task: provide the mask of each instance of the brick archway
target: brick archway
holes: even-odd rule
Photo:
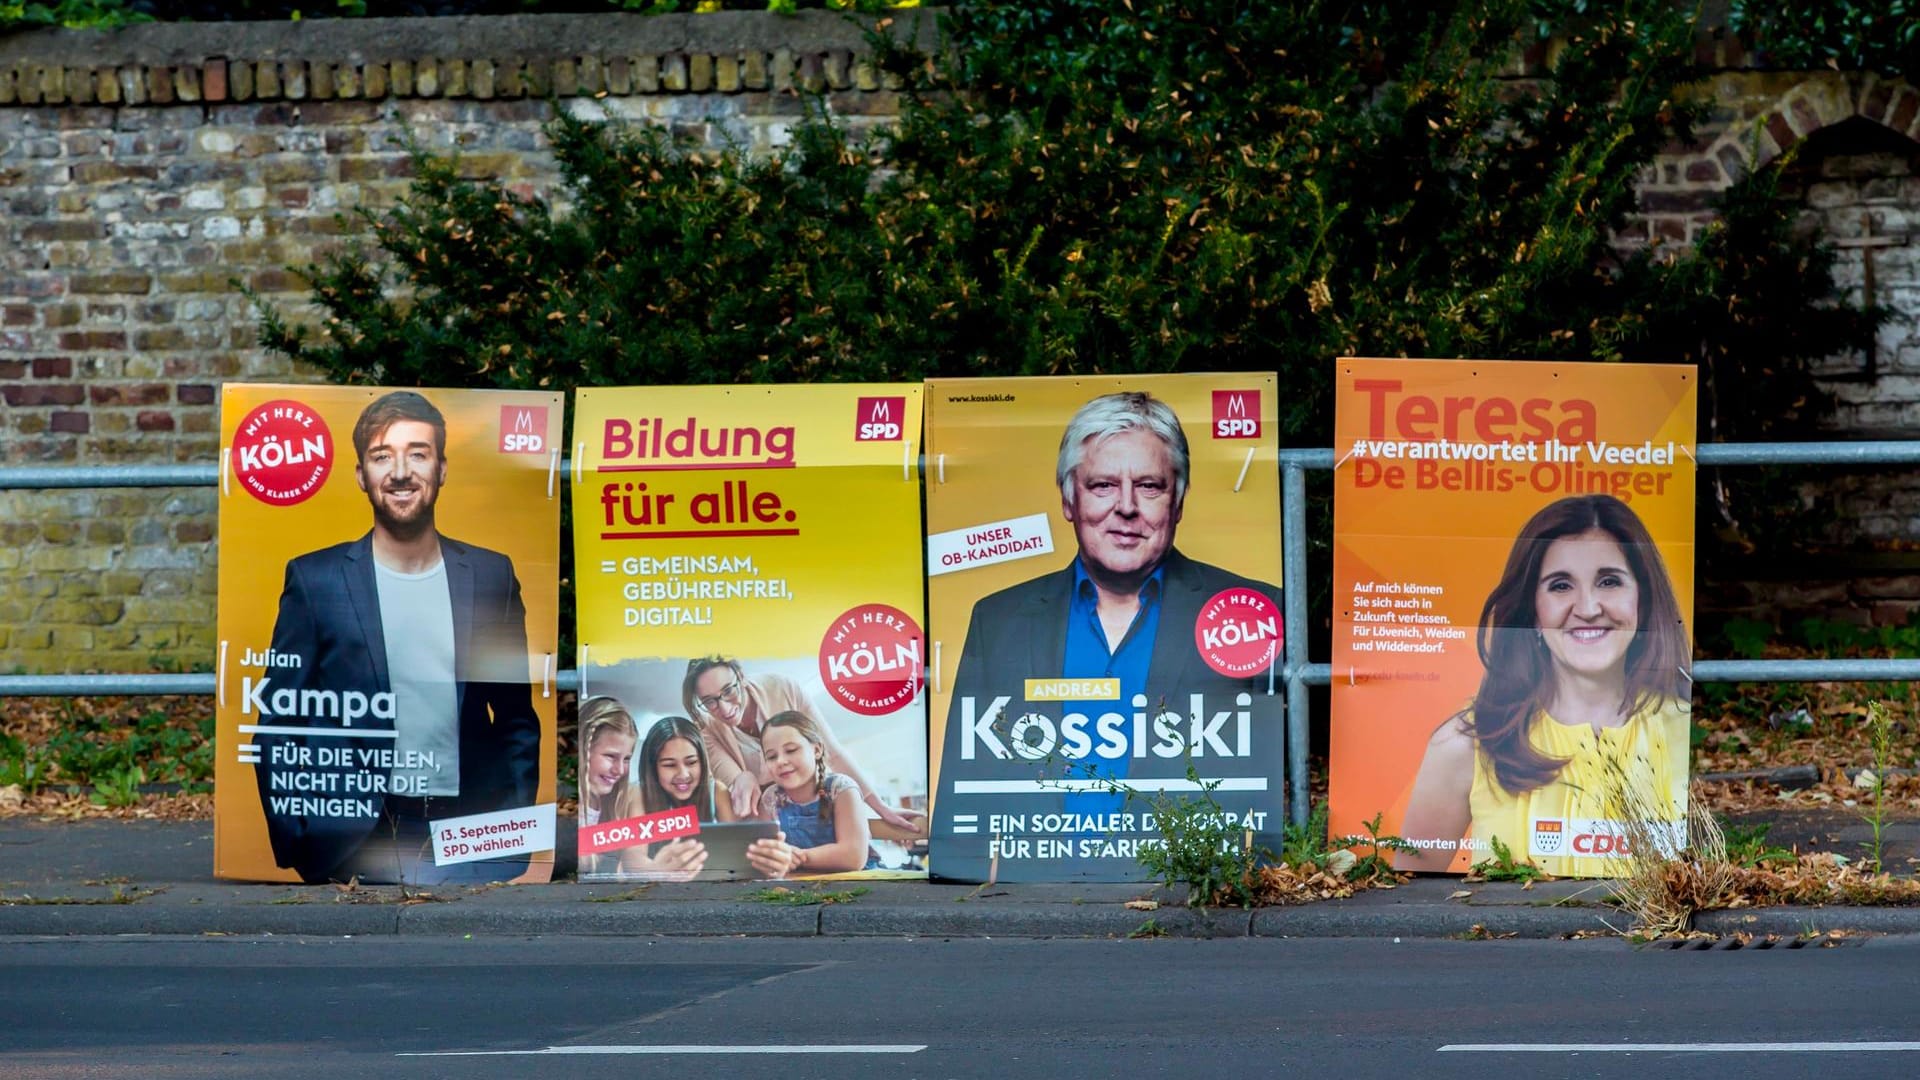
[[[1808,76],[1759,112],[1727,127],[1703,152],[1684,161],[1688,175],[1708,175],[1708,169],[1695,170],[1694,165],[1709,165],[1720,174],[1723,186],[1753,170],[1766,167],[1804,139],[1825,128],[1856,117],[1871,121],[1907,138],[1920,141],[1920,90],[1902,80],[1887,80],[1871,75],[1825,73]]]

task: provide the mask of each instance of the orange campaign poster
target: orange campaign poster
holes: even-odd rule
[[[1381,830],[1415,845],[1396,859],[1402,869],[1460,872],[1500,854],[1565,877],[1619,874],[1634,843],[1684,844],[1688,783],[1697,377],[1690,366],[1438,360],[1341,359],[1337,368],[1330,833],[1356,835],[1378,813]]]
[[[249,880],[434,884],[546,881],[551,875],[555,825],[555,697],[559,528],[558,469],[564,402],[559,393],[230,384],[223,390],[215,782],[215,875]]]

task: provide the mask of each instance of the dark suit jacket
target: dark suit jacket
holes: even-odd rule
[[[974,606],[954,683],[940,762],[940,821],[936,822],[935,876],[974,878],[973,859],[961,849],[984,846],[984,839],[971,836],[956,844],[946,830],[951,808],[1015,811],[1058,810],[1060,796],[952,796],[954,780],[1057,776],[1067,772],[1064,763],[992,758],[988,747],[978,747],[974,761],[961,759],[962,699],[971,695],[978,711],[987,709],[995,697],[1009,695],[1008,720],[1025,712],[1024,679],[1059,677],[1063,668],[1074,571],[1069,566],[980,599]],[[1192,559],[1173,549],[1165,561],[1160,614],[1145,693],[1152,713],[1163,704],[1183,717],[1189,714],[1190,694],[1204,693],[1209,712],[1232,708],[1236,693],[1252,693],[1257,761],[1227,768],[1228,773],[1255,771],[1278,777],[1284,748],[1281,741],[1284,694],[1269,695],[1268,672],[1245,678],[1224,677],[1208,666],[1195,643],[1195,625],[1205,604],[1220,591],[1238,586],[1255,590],[1280,604],[1277,588]],[[1130,761],[1129,776],[1184,776],[1188,762],[1184,756],[1167,759],[1151,756]],[[1079,876],[1071,866],[1034,860],[1024,872],[1030,881]],[[1061,704],[1037,703],[1033,708],[1058,720]],[[1198,760],[1203,775],[1223,771]],[[1116,711],[1133,713],[1131,702],[1116,702]],[[996,723],[994,729],[1007,744],[1006,723]],[[943,859],[940,840],[953,855]],[[1002,880],[1011,880],[1008,867],[1001,868]]]
[[[427,799],[427,817],[444,818],[531,805],[537,798],[541,730],[531,701],[524,608],[511,560],[503,554],[442,537],[455,636],[456,705],[459,728],[459,796]],[[369,694],[392,691],[369,534],[289,561],[272,639],[273,651],[300,659],[301,667],[272,669],[273,688],[355,690]],[[391,740],[260,736],[262,762],[255,770],[276,863],[299,872],[304,881],[323,881],[359,848],[374,828],[386,799],[373,793],[376,818],[276,815],[268,800],[271,794],[305,794],[271,789],[277,773],[383,773],[384,768],[301,768],[273,762],[272,744],[355,748],[391,748]],[[277,717],[259,722],[279,726],[342,727],[338,717]],[[354,728],[392,730],[393,721],[363,715],[352,722]],[[338,790],[314,794],[363,799],[368,793]]]

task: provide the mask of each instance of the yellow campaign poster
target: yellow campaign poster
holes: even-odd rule
[[[933,380],[928,383],[927,557],[933,654],[934,876],[957,880],[1140,880],[1139,852],[1159,841],[1152,799],[1194,796],[1205,788],[1255,845],[1281,848],[1284,759],[1276,377],[1270,374]]]
[[[925,876],[928,803],[919,465],[921,387],[886,384],[598,388],[578,392],[573,483],[580,687],[580,875],[583,880],[687,880],[827,876]]]
[[[223,389],[218,615],[215,875],[249,880],[442,884],[546,881],[551,877],[554,845],[560,436],[565,427],[561,394],[532,392],[229,384]]]
[[[1672,848],[1684,843],[1689,757],[1697,377],[1690,365],[1343,359],[1337,365],[1330,832],[1351,835],[1380,813],[1382,829],[1415,845],[1396,859],[1402,869],[1461,872],[1500,853],[1562,876],[1613,876],[1637,843]]]

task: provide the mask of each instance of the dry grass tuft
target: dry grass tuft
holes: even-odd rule
[[[1613,901],[1632,917],[1631,934],[1647,937],[1686,937],[1694,912],[1776,905],[1920,905],[1920,881],[1866,869],[1864,864],[1829,853],[1802,854],[1791,864],[1761,868],[1741,866],[1729,860],[1725,837],[1705,798],[1689,798],[1688,844],[1676,852],[1664,839],[1654,815],[1632,812],[1642,808],[1631,795],[1622,794],[1631,856],[1615,889]]]
[[[1611,793],[1618,802],[1630,853],[1623,865],[1625,872],[1616,885],[1613,901],[1633,918],[1632,932],[1657,938],[1686,934],[1694,912],[1740,906],[1742,868],[1729,861],[1724,833],[1703,799],[1689,797],[1686,821],[1687,843],[1676,851],[1661,810],[1651,805],[1645,788],[1628,785]]]

